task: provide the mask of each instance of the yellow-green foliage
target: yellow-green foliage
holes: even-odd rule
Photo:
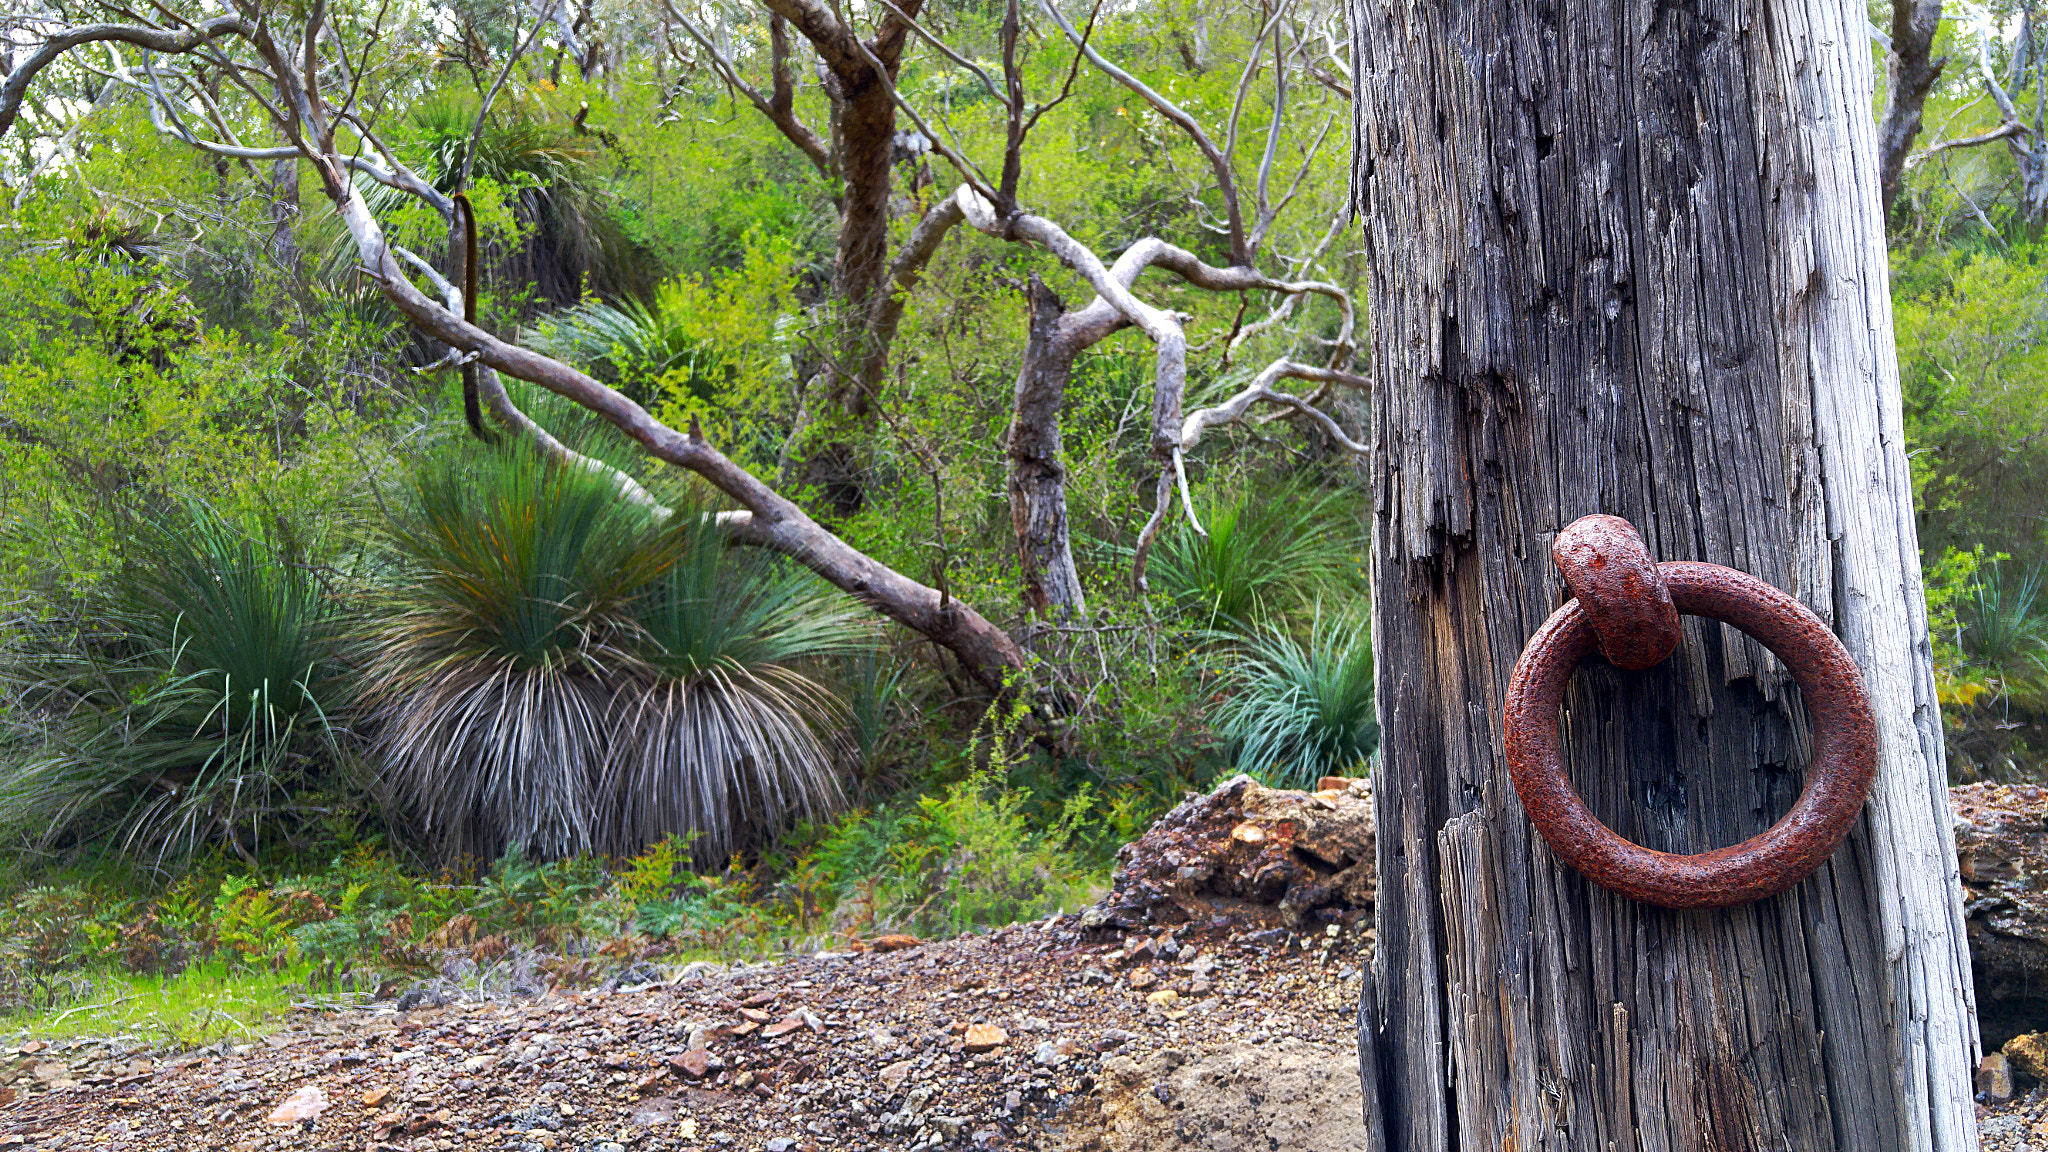
[[[2015,507],[2037,507],[2048,492],[2048,310],[2041,301],[2048,282],[2048,247],[2028,246],[2009,249],[1938,253],[1897,266],[1896,325],[1917,504],[1930,531],[1922,533],[1933,557],[1952,544],[1967,548],[1980,542],[2017,555],[2038,555],[2041,528],[2034,518],[2008,514]]]
[[[229,334],[204,329],[177,284],[125,254],[114,236],[89,231],[74,234],[55,250],[19,253],[0,262],[0,426],[12,430],[0,440],[0,577],[23,578],[32,570],[94,571],[105,567],[112,531],[101,519],[116,490],[135,484],[196,494],[221,490],[259,470],[266,453],[255,438],[265,416],[265,381],[259,357]]]
[[[686,875],[690,859],[688,839],[670,836],[653,845],[641,854],[623,861],[613,873],[614,895],[633,908],[669,896]]]
[[[1930,640],[1933,648],[1937,693],[1943,706],[1966,708],[1976,705],[1982,697],[1997,693],[1996,672],[1973,663],[1962,645],[1963,622],[1960,613],[1987,558],[1981,545],[1967,551],[1950,547],[1923,571]],[[2001,555],[1988,558],[1992,562],[2006,558]]]
[[[736,446],[743,462],[759,467],[772,466],[779,441],[772,433],[777,423],[790,418],[790,352],[799,323],[794,300],[794,250],[789,240],[748,233],[740,265],[701,277],[686,273],[664,281],[658,286],[652,310],[661,324],[663,344],[677,350],[673,361],[653,384],[661,399],[656,415],[673,426],[686,427],[696,420],[717,442]]]
[[[0,1017],[0,1032],[31,1038],[126,1035],[173,1048],[189,1048],[224,1040],[254,1041],[264,1035],[266,1025],[304,997],[308,965],[251,968],[223,961],[202,963],[175,975],[134,974],[115,968],[94,968],[77,977],[61,1005]]]

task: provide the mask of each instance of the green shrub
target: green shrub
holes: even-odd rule
[[[197,504],[138,530],[95,624],[70,635],[44,624],[18,649],[9,670],[14,693],[27,707],[10,710],[9,718],[40,720],[0,768],[0,822],[26,831],[34,846],[107,835],[119,849],[161,865],[210,843],[225,843],[246,858],[309,816],[297,796],[339,760],[334,729],[341,612],[269,530],[233,523]]]
[[[1086,824],[1095,817],[1095,794],[1085,786],[1044,812],[1028,791],[1009,786],[1006,778],[1019,761],[1014,731],[1023,714],[1021,705],[995,709],[966,749],[966,761],[982,764],[938,793],[843,818],[823,834],[798,871],[814,873],[837,897],[843,919],[850,910],[862,923],[949,933],[1010,923],[1086,903],[1099,876],[1080,850]]]
[[[1353,771],[1377,747],[1378,737],[1373,691],[1373,668],[1369,628],[1356,614],[1328,615],[1318,612],[1305,644],[1276,626],[1264,626],[1229,651],[1227,673],[1235,692],[1220,712],[1217,728],[1235,743],[1237,768],[1278,786],[1311,787],[1319,776]]]
[[[1355,569],[1360,550],[1355,531],[1344,524],[1349,502],[1338,492],[1318,494],[1298,484],[1286,484],[1267,491],[1245,491],[1232,496],[1210,496],[1198,510],[1206,535],[1184,520],[1162,539],[1150,563],[1149,581],[1172,596],[1203,627],[1247,628],[1275,612],[1285,612]]]

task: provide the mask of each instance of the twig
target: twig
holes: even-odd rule
[[[131,995],[101,1004],[77,1006],[60,1013],[48,1022],[48,1027],[53,1027],[77,1012],[96,1011],[114,1007],[137,999],[137,995]]]

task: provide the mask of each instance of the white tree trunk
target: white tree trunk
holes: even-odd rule
[[[1890,1070],[1900,1093],[1900,1147],[1960,1151],[1977,1147],[1972,1075],[1980,1050],[1940,718],[1935,689],[1902,409],[1880,194],[1880,167],[1862,6],[1837,0],[1805,0],[1776,11],[1775,39],[1806,51],[1780,55],[1784,86],[1802,91],[1814,179],[1811,266],[1785,269],[1786,299],[1804,304],[1804,330],[1790,325],[1784,355],[1811,380],[1833,564],[1833,585],[1800,590],[1809,603],[1833,603],[1832,623],[1862,671],[1880,729],[1881,765],[1868,807],[1876,899],[1887,969],[1886,1004],[1898,1049]]]

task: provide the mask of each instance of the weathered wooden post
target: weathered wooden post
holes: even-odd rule
[[[1368,242],[1374,342],[1375,630],[1384,754],[1379,776],[1379,951],[1360,1019],[1370,1147],[1391,1149],[1957,1150],[1976,1147],[1969,1077],[1977,1044],[1901,421],[1879,197],[1865,9],[1845,0],[1351,0],[1357,83],[1356,195]],[[1548,549],[1561,526],[1594,511],[1628,517],[1660,560],[1703,560],[1749,572],[1796,596],[1838,633],[1865,678],[1878,725],[1878,773],[1864,817],[1820,871],[1784,894],[1726,910],[1670,912],[1599,889],[1558,861],[1532,829],[1509,783],[1500,733],[1503,697],[1523,643],[1563,597]],[[1800,792],[1808,731],[1784,670],[1753,641],[1691,618],[1677,654],[1643,673],[1589,661],[1564,699],[1565,761],[1593,812],[1629,841],[1682,854],[1734,843],[1766,829]]]

